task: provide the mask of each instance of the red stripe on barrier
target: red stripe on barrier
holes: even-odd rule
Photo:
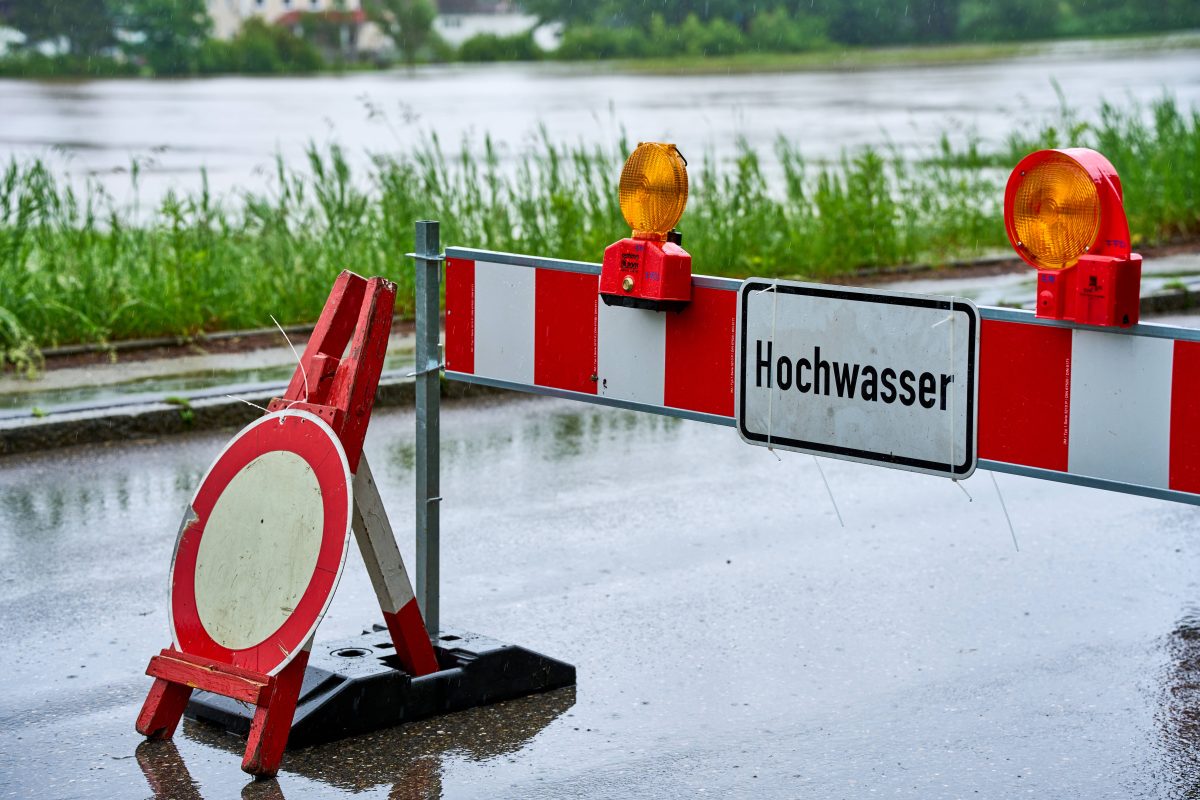
[[[737,292],[710,288],[693,287],[692,301],[679,313],[667,312],[666,325],[665,391],[664,401],[667,406],[729,417],[734,415],[734,384]]]
[[[1172,384],[1169,483],[1169,489],[1200,494],[1200,342],[1176,341],[1174,346]]]
[[[447,260],[445,300],[446,304],[446,369],[463,373],[474,373],[474,365],[475,317],[474,311],[475,299],[475,261],[451,258]]]
[[[980,344],[978,448],[980,458],[1060,471],[1068,469],[1069,420],[1072,331],[1068,329],[983,319]]]
[[[597,394],[597,362],[598,276],[556,270],[538,269],[535,280],[535,354],[534,381],[536,385],[590,394]]]
[[[406,670],[413,676],[430,674],[439,670],[439,666],[430,642],[417,601],[412,599],[396,612],[383,612],[385,622],[397,651],[396,655]]]

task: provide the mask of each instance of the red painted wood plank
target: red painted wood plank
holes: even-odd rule
[[[140,712],[135,725],[137,732],[152,739],[166,740],[172,737],[183,715],[192,691],[188,685],[174,683],[160,678],[154,681]]]
[[[395,304],[396,285],[376,276],[367,281],[364,300],[359,311],[348,353],[339,366],[329,392],[328,404],[345,412],[343,423],[338,433],[344,447],[351,472],[357,471],[362,447],[374,402],[388,344]]]
[[[1169,477],[1169,489],[1200,494],[1200,342],[1176,341],[1173,353]]]
[[[589,394],[597,394],[597,362],[598,276],[556,270],[538,269],[535,281],[535,355],[534,384]]]
[[[172,683],[207,691],[237,700],[257,705],[263,704],[269,697],[270,678],[261,675],[254,678],[228,671],[227,666],[213,662],[202,665],[165,655],[152,657],[147,670],[148,675]]]
[[[445,329],[446,369],[463,373],[474,373],[474,349],[475,327],[474,317],[475,293],[475,261],[451,258],[447,260],[445,300],[446,306]]]
[[[1070,383],[1072,333],[1069,329],[983,319],[980,337],[980,352],[978,446],[980,458],[1066,472],[1068,466]]]
[[[304,649],[273,679],[270,689],[270,695],[265,704],[260,704],[252,721],[242,766],[243,771],[259,777],[273,777],[279,770],[295,712],[310,651]]]
[[[160,656],[177,661],[185,662],[195,666],[210,669],[218,669],[229,674],[251,680],[268,681],[270,677],[257,671],[237,666],[202,656],[182,652],[169,648],[160,651]]]
[[[321,353],[332,355],[335,359],[340,357],[352,333],[358,309],[361,304],[366,286],[366,280],[350,271],[343,271],[337,278],[300,361],[304,364],[304,374],[298,369],[294,375],[283,398],[287,400],[298,400],[324,404],[332,372],[330,362],[318,357]],[[305,381],[306,374],[308,379],[307,392]]]
[[[431,674],[440,669],[436,656],[431,645],[417,601],[413,598],[395,613],[384,612],[383,616],[400,661],[415,676]]]
[[[679,313],[666,312],[665,404],[671,407],[730,417],[734,415],[734,383],[737,292],[717,289],[693,287],[692,302]]]

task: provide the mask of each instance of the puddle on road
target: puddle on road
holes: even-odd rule
[[[1164,649],[1167,662],[1159,679],[1160,705],[1156,716],[1161,737],[1158,746],[1163,782],[1173,789],[1171,797],[1188,798],[1200,797],[1200,608],[1193,608],[1180,620],[1175,628],[1164,640]]]

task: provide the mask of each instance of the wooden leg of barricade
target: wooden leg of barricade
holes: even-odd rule
[[[136,729],[139,733],[152,739],[168,739],[172,738],[185,710],[193,689],[185,684],[174,683],[162,678],[156,678],[146,699],[137,720]]]
[[[283,757],[300,693],[311,646],[311,640],[282,671],[272,678],[264,702],[259,705],[253,718],[242,765],[242,770],[257,777],[271,777],[277,774]]]
[[[439,665],[389,521],[364,453],[354,478],[354,504],[353,529],[401,665],[411,676],[422,676],[438,671]]]
[[[283,756],[302,685],[311,646],[311,639],[277,675],[272,676],[168,649],[151,659],[146,671],[155,680],[137,722],[137,732],[154,739],[170,739],[176,729],[194,688],[253,704],[256,708],[241,769],[257,777],[270,777],[277,773]]]

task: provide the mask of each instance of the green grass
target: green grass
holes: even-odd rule
[[[546,134],[510,169],[501,169],[496,151],[486,139],[479,158],[464,149],[448,154],[434,138],[408,154],[375,156],[367,173],[355,175],[338,146],[310,150],[305,164],[278,163],[268,186],[217,199],[206,189],[167,196],[148,213],[114,201],[95,183],[78,192],[40,161],[10,162],[0,173],[0,358],[26,369],[37,368],[40,349],[57,345],[266,326],[272,314],[284,324],[314,321],[339,270],[385,275],[400,284],[399,313],[412,312],[412,272],[403,254],[412,249],[412,221],[426,217],[441,220],[443,243],[591,261],[599,260],[605,246],[628,232],[617,205],[616,183],[628,142],[606,148],[556,144]],[[976,140],[955,148],[947,140],[919,160],[872,148],[849,152],[834,164],[809,164],[794,144],[780,139],[774,154],[781,169],[764,168],[765,155],[741,143],[730,163],[694,156],[691,170],[692,196],[681,226],[697,273],[735,276],[784,275],[823,279],[863,268],[922,262],[943,263],[1005,247],[1000,204],[1007,169],[1023,154],[1042,145],[1095,145],[1109,156],[1123,177],[1135,242],[1200,237],[1200,115],[1165,99],[1153,105],[1146,123],[1139,109],[1103,106],[1089,123],[1066,110],[1031,136],[1013,136],[999,152],[986,152]]]
[[[1120,176],[1134,245],[1200,238],[1200,109],[1182,109],[1172,98],[1163,98],[1146,109],[1134,106],[1122,107],[1103,102],[1092,120],[1084,120],[1065,101],[1060,94],[1058,118],[1027,134],[1016,132],[1009,135],[1004,147],[994,152],[984,152],[976,140],[957,150],[943,137],[937,162],[943,167],[969,169],[1010,169],[1023,155],[1040,148],[1084,146],[1099,150],[1114,164]]]

